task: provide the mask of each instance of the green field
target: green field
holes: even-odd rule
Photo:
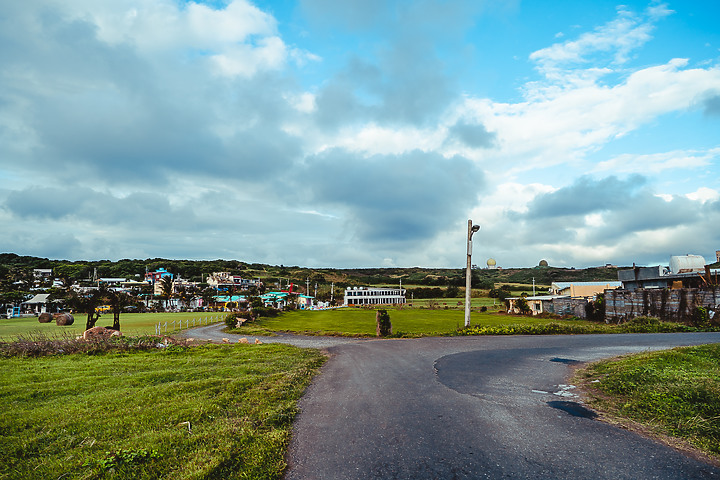
[[[662,437],[666,435],[681,439],[720,460],[720,344],[685,347],[665,351],[646,353],[597,362],[577,372],[575,380],[589,392],[588,404],[603,412],[607,418],[633,429],[640,423],[643,430]],[[668,442],[677,446],[672,440]]]
[[[193,322],[197,325],[222,321],[226,314],[214,312],[204,313],[184,312],[186,313],[123,313],[120,318],[121,331],[127,335],[154,334],[156,325],[161,322],[162,333],[165,333],[165,325],[167,322],[167,334],[172,333],[173,329],[178,330],[193,326]],[[39,323],[37,317],[0,318],[0,340],[9,341],[20,335],[25,335],[33,333],[37,333],[50,337],[66,335],[74,336],[82,333],[85,329],[86,315],[82,314],[74,314],[75,322],[70,326],[58,326],[53,322],[45,324]],[[103,314],[97,322],[95,326],[111,326],[113,322],[113,314]]]
[[[286,331],[313,334],[334,334],[368,336],[374,336],[376,331],[375,310],[355,308],[342,308],[333,310],[317,311],[296,311],[286,312],[274,318],[259,318],[250,328],[260,327],[272,331]],[[411,336],[420,335],[444,335],[451,334],[464,326],[464,311],[455,309],[435,309],[402,308],[404,309],[388,309],[394,334]],[[520,317],[491,313],[471,312],[471,325],[490,326],[494,327],[521,323],[535,325],[554,323],[578,325],[592,325],[591,322],[576,320],[560,320],[528,316]],[[234,330],[243,334],[243,328]]]
[[[280,478],[285,467],[284,456],[289,439],[297,401],[325,358],[315,350],[268,344],[264,345],[176,347],[146,352],[57,355],[36,358],[18,357],[0,359],[0,403],[0,479],[123,479],[152,478],[192,479],[202,478],[253,479]]]

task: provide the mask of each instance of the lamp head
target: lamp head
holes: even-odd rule
[[[478,225],[473,225],[471,229],[473,233],[475,233],[479,231],[481,227]]]

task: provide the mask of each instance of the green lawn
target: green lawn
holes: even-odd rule
[[[325,358],[318,351],[277,344],[224,346],[210,345],[188,348],[174,347],[150,352],[58,355],[36,358],[0,358],[0,404],[0,479],[127,479],[150,478],[195,479],[277,479],[285,468],[284,458],[298,399]]]
[[[589,391],[589,404],[614,420],[632,427],[626,423],[628,419],[639,423],[653,433],[682,439],[720,460],[720,344],[686,347],[664,351],[647,353],[598,362],[577,373],[575,379]]]
[[[188,312],[186,313],[125,313],[120,316],[121,330],[125,335],[148,334],[154,334],[156,325],[161,322],[163,334],[165,331],[165,323],[167,322],[167,333],[171,333],[174,329],[179,330],[187,325],[191,328],[194,320],[196,325],[222,321],[226,314],[213,312],[207,313],[202,312],[198,313]],[[37,317],[0,318],[0,340],[8,341],[20,335],[26,335],[30,333],[39,333],[45,336],[78,335],[85,331],[86,314],[74,314],[75,322],[70,326],[58,326],[53,322],[46,324],[39,323]],[[97,322],[96,326],[111,326],[113,322],[113,314],[103,314]],[[179,325],[182,320],[182,327]]]
[[[415,308],[426,308],[433,304],[439,308],[443,308],[446,306],[450,309],[464,309],[465,298],[446,298],[424,299],[414,299],[412,300],[408,298],[406,307]],[[471,297],[471,308],[478,308],[485,306],[489,309],[501,310],[505,308],[503,301],[497,299],[486,297]]]
[[[274,318],[261,318],[251,326],[261,327],[271,331],[283,331],[300,332],[316,334],[375,335],[376,323],[374,310],[354,308],[343,308],[334,310],[316,311],[296,311],[286,312]],[[453,309],[438,309],[434,310],[413,308],[388,309],[394,334],[416,335],[449,334],[464,326],[464,311]],[[592,322],[540,318],[528,316],[524,317],[502,315],[491,313],[471,312],[471,322],[472,326],[498,326],[511,325],[519,323],[537,325],[552,323],[566,323],[576,325],[590,325]],[[243,333],[243,329],[237,329],[237,333]]]

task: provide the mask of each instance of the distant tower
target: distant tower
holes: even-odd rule
[[[497,266],[495,259],[491,258],[487,260],[487,268],[490,269],[495,269]]]
[[[716,256],[717,262],[720,262],[720,250],[716,251]]]
[[[544,259],[540,261],[538,265],[540,267],[548,267],[548,262]]]

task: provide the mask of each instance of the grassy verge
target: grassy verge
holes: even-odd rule
[[[155,327],[159,322],[163,325],[163,334],[167,323],[167,334],[189,327],[197,326],[222,320],[225,314],[212,312],[208,313],[182,312],[184,313],[123,313],[120,318],[122,333],[130,335],[155,334]],[[0,340],[8,341],[20,335],[37,334],[48,336],[64,336],[81,334],[85,329],[86,316],[82,314],[74,314],[75,322],[69,326],[58,326],[53,322],[45,324],[38,323],[38,317],[26,317],[6,319],[0,317]],[[113,314],[103,314],[97,322],[97,326],[111,326],[113,322]]]
[[[374,336],[376,329],[375,310],[352,308],[321,311],[298,311],[285,312],[274,318],[262,318],[231,332],[246,335],[261,334],[263,328],[266,332],[283,331],[314,335]],[[388,309],[392,325],[394,336],[407,337],[438,335],[455,335],[464,324],[464,312],[459,310],[446,310],[412,309]],[[500,330],[521,322],[523,325],[540,326],[552,323],[571,326],[583,325],[589,327],[594,325],[590,322],[577,320],[562,320],[534,317],[518,317],[485,312],[472,312],[472,324],[479,328],[492,328]]]
[[[583,385],[588,396],[588,403],[594,408],[605,413],[607,418],[631,428],[637,428],[656,436],[675,446],[682,447],[684,442],[703,451],[716,461],[720,460],[720,344],[711,344],[629,356],[595,363],[575,373],[575,381]]]
[[[0,478],[126,479],[149,478],[199,479],[204,478],[279,478],[285,467],[283,457],[289,440],[291,424],[296,412],[296,402],[325,358],[319,352],[283,345],[221,346],[209,345],[187,348],[175,346],[149,351],[113,351],[93,355],[85,354],[0,358],[0,397]]]
[[[645,333],[668,333],[719,330],[716,328],[699,329],[676,323],[662,322],[655,318],[641,317],[620,325],[610,325],[575,319],[564,320],[550,317],[508,315],[489,312],[472,312],[470,328],[464,329],[464,311],[450,310],[405,309],[387,309],[390,315],[394,337],[446,336],[451,335],[531,335],[576,334]],[[271,335],[278,331],[312,335],[357,336],[375,336],[375,310],[352,308],[321,311],[298,311],[284,312],[273,318],[261,318],[240,328],[233,329],[228,332],[243,335]]]

